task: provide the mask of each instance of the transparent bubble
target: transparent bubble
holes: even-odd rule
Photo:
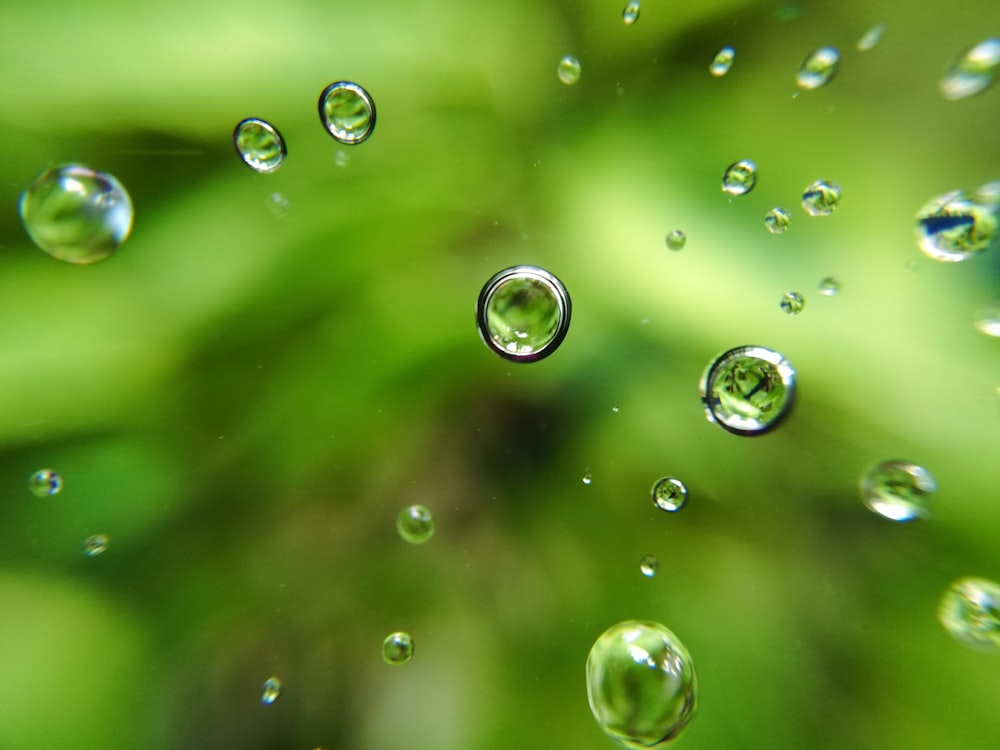
[[[107,549],[109,542],[109,537],[104,534],[96,534],[88,537],[83,544],[83,554],[88,557],[93,557],[101,554]]]
[[[658,571],[659,565],[658,559],[652,555],[644,555],[640,560],[640,571],[642,575],[649,578],[654,577]]]
[[[435,524],[432,514],[425,506],[415,504],[401,510],[397,518],[396,526],[399,534],[405,541],[414,544],[423,544],[433,536],[435,529]]]
[[[916,215],[916,230],[917,244],[924,254],[933,259],[945,262],[962,261],[977,255],[995,243],[998,233],[998,217],[994,206],[969,197],[960,189],[935,198],[923,206]]]
[[[721,77],[727,74],[730,70],[733,64],[735,57],[735,48],[727,46],[721,49],[714,57],[709,67],[710,74],[715,77]]]
[[[500,272],[489,280],[480,293],[477,306],[477,321],[479,332],[486,345],[501,357],[515,362],[534,362],[548,356],[558,348],[568,331],[571,313],[570,297],[564,286],[555,276],[544,270],[533,266],[516,266]]]
[[[631,0],[624,8],[622,13],[624,25],[632,25],[638,21],[640,12],[640,3],[636,0]]]
[[[675,512],[681,509],[686,504],[688,497],[688,490],[682,481],[673,477],[663,477],[655,482],[652,489],[652,499],[654,504],[658,509],[670,512]]]
[[[994,337],[1000,337],[1000,300],[992,305],[982,310],[977,317],[975,324],[976,329],[985,334]]]
[[[838,207],[841,199],[841,188],[838,183],[819,180],[812,183],[804,189],[802,197],[802,206],[807,213],[812,216],[829,216]]]
[[[840,57],[839,51],[833,47],[821,47],[807,56],[801,65],[796,76],[796,83],[799,88],[805,90],[813,90],[827,85],[836,75],[839,69]]]
[[[29,478],[28,486],[31,493],[37,497],[46,497],[58,494],[62,490],[63,482],[61,475],[49,468],[45,468],[34,472]]]
[[[959,100],[982,92],[994,84],[1000,74],[1000,38],[990,38],[965,51],[958,59],[950,64],[940,83],[940,91],[945,98],[951,100]]]
[[[582,480],[583,484],[588,486],[592,484],[592,474],[588,472],[583,475]]]
[[[780,301],[780,309],[787,314],[792,316],[796,315],[804,309],[805,303],[805,299],[800,293],[794,292],[787,292],[782,297]]]
[[[722,190],[730,195],[739,196],[749,193],[755,186],[757,178],[757,168],[754,162],[749,160],[742,160],[732,164],[726,169],[722,178]]]
[[[372,135],[376,122],[376,110],[374,102],[368,92],[356,83],[345,81],[338,81],[329,85],[321,92],[318,105],[320,119],[325,129],[339,142],[348,145],[360,144]]]
[[[820,281],[819,288],[820,293],[824,296],[835,296],[839,294],[841,287],[839,280],[831,276],[827,276]]]
[[[247,118],[238,123],[234,130],[233,140],[236,151],[247,166],[260,173],[272,173],[284,164],[287,153],[285,142],[279,131],[271,124],[259,118]]]
[[[869,509],[890,520],[904,522],[929,516],[927,500],[937,489],[937,485],[933,477],[926,469],[910,462],[899,460],[891,460],[878,463],[868,468],[860,479],[860,491],[865,504]]]
[[[262,705],[270,705],[274,703],[280,695],[283,687],[281,680],[277,677],[273,676],[264,681],[261,699]]]
[[[276,216],[281,217],[285,215],[289,208],[289,202],[285,196],[281,193],[276,192],[269,195],[265,202],[269,210]]]
[[[567,85],[574,85],[580,80],[582,69],[581,63],[574,56],[566,55],[559,62],[557,68],[557,74],[560,81]]]
[[[669,249],[674,250],[680,250],[686,245],[686,235],[682,230],[676,229],[668,233],[666,237],[666,244]]]
[[[591,710],[599,727],[612,739],[627,748],[642,749],[663,747],[677,739],[694,716],[697,703],[697,679],[691,657],[686,648],[668,628],[656,622],[630,620],[613,625],[597,639],[591,648],[586,665],[588,698]]]
[[[40,174],[20,196],[19,211],[25,230],[37,246],[56,259],[75,264],[90,264],[106,259],[116,252],[129,236],[133,222],[133,205],[124,187],[112,175],[77,164],[67,164],[49,168]]]
[[[764,347],[751,345],[739,347],[726,351],[712,362],[705,371],[701,384],[701,396],[707,419],[734,434],[748,436],[762,434],[776,427],[788,414],[794,403],[796,390],[796,373],[790,362],[777,352]]]
[[[860,38],[857,43],[857,49],[862,52],[869,51],[875,47],[880,41],[886,29],[886,24],[882,23],[878,23],[867,30]]]
[[[779,207],[775,207],[765,215],[764,222],[767,229],[771,234],[783,234],[788,228],[790,224],[790,212],[783,208]]]
[[[955,581],[946,589],[940,601],[938,609],[938,619],[949,634],[958,641],[968,646],[982,650],[995,651],[1000,650],[1000,585],[991,580],[973,577],[967,577]]]
[[[388,664],[396,666],[407,663],[413,656],[414,648],[411,636],[407,633],[402,631],[392,633],[385,638],[382,645],[382,656],[384,661]]]

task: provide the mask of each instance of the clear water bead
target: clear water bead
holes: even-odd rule
[[[811,216],[827,216],[833,213],[839,205],[841,198],[841,188],[838,183],[819,180],[812,183],[804,189],[802,196],[802,205],[805,211]]]
[[[268,122],[258,118],[247,118],[238,123],[234,130],[233,140],[236,151],[247,166],[260,173],[272,173],[284,164],[287,154],[285,142],[279,131]]]
[[[955,581],[948,586],[940,601],[938,609],[938,618],[946,631],[958,641],[968,646],[982,650],[995,651],[1000,650],[1000,585],[991,580],[973,577],[967,577]]]
[[[904,460],[891,460],[878,463],[868,468],[863,475],[860,482],[860,490],[864,503],[870,510],[892,521],[905,522],[928,516],[927,500],[937,489],[937,485],[932,475],[924,468]]]
[[[265,680],[260,700],[263,705],[270,705],[274,703],[280,695],[283,687],[281,680],[277,677],[273,676]]]
[[[127,239],[131,231],[134,217],[132,201],[124,187],[112,175],[77,164],[66,164],[48,168],[38,176],[19,197],[19,212],[26,232],[37,246],[56,259],[75,264],[91,264],[105,259],[114,254]]]
[[[721,49],[714,57],[709,67],[710,74],[714,77],[721,77],[727,74],[730,70],[733,64],[735,57],[735,48],[728,46]]]
[[[392,633],[385,638],[382,645],[382,655],[383,659],[386,663],[394,666],[398,666],[407,663],[412,657],[414,652],[414,648],[411,636],[405,632],[400,631]]]
[[[857,49],[862,52],[869,51],[875,47],[880,41],[886,29],[886,24],[882,23],[878,23],[867,30],[859,39],[857,43]]]
[[[374,101],[366,90],[356,83],[345,81],[339,81],[330,84],[321,92],[318,104],[320,120],[327,132],[339,142],[348,145],[360,144],[371,136],[376,124],[376,109]]]
[[[959,58],[950,64],[940,83],[940,91],[945,98],[951,100],[959,100],[982,92],[994,84],[1000,74],[1000,38],[990,38],[965,51]]]
[[[986,335],[994,337],[1000,337],[1000,300],[992,305],[982,310],[977,317],[975,324],[977,330]]]
[[[757,168],[754,162],[749,160],[741,160],[730,165],[725,171],[722,178],[722,190],[730,195],[739,196],[747,194],[754,188],[757,178]]]
[[[586,668],[589,705],[597,724],[609,737],[625,747],[637,749],[662,747],[678,738],[694,716],[697,704],[697,678],[691,657],[685,646],[668,628],[656,622],[629,620],[613,625],[595,641],[588,656]]]
[[[804,90],[813,90],[829,84],[839,71],[840,53],[836,48],[825,46],[816,50],[806,57],[800,67],[796,76],[797,87]]]
[[[803,296],[796,292],[787,292],[781,298],[779,306],[782,311],[791,316],[798,315],[804,308],[805,304],[805,300]]]
[[[483,287],[477,303],[477,323],[480,335],[487,346],[501,357],[516,362],[534,362],[548,356],[557,349],[568,331],[571,313],[571,302],[567,290],[557,278],[546,270],[532,266],[516,266],[497,273]]]
[[[46,497],[58,494],[62,490],[63,482],[61,475],[49,468],[45,468],[35,472],[29,477],[28,486],[31,493],[37,497]]]
[[[840,281],[831,275],[820,280],[819,289],[821,295],[829,297],[839,294],[841,286]]]
[[[686,235],[682,230],[676,229],[668,233],[666,237],[666,245],[668,249],[677,251],[683,249],[686,243]]]
[[[788,228],[790,224],[790,212],[783,208],[779,207],[775,207],[766,214],[764,220],[765,226],[771,234],[783,234]]]
[[[559,62],[557,68],[557,74],[560,81],[566,85],[574,85],[580,80],[582,69],[581,63],[574,56],[566,55]]]
[[[916,230],[917,244],[924,254],[935,260],[946,262],[962,261],[977,255],[991,246],[996,240],[998,233],[998,217],[995,205],[982,202],[966,195],[964,191],[957,190],[933,199],[922,207],[916,215]]]
[[[796,373],[790,362],[776,351],[760,346],[751,345],[734,348],[725,352],[710,363],[702,378],[700,392],[707,419],[734,434],[748,436],[763,434],[776,427],[787,415],[794,404],[796,389]]]
[[[655,577],[659,567],[659,561],[654,555],[644,555],[640,560],[640,571],[642,575],[648,578]]]
[[[656,481],[652,488],[652,501],[657,508],[668,512],[675,512],[681,509],[686,504],[688,497],[688,490],[682,481],[673,477],[663,477]]]
[[[592,474],[588,472],[583,475],[582,480],[583,484],[588,486],[592,484]]]
[[[397,517],[396,525],[399,535],[406,541],[412,544],[423,544],[433,536],[435,529],[435,523],[431,512],[423,505],[415,504],[402,509]]]
[[[101,554],[106,551],[109,543],[109,537],[104,534],[96,534],[88,537],[84,542],[82,548],[84,556],[93,557]]]
[[[624,8],[622,14],[624,24],[630,26],[638,21],[640,13],[640,3],[636,0],[631,0]]]

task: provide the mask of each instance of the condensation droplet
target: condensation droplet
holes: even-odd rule
[[[727,74],[730,70],[733,64],[735,57],[735,48],[728,46],[721,49],[715,56],[710,64],[709,69],[710,74],[714,77],[721,77]]]
[[[399,535],[406,541],[412,544],[423,544],[433,536],[435,529],[435,522],[429,509],[422,505],[415,504],[402,509],[397,517],[396,525]]]
[[[49,468],[45,468],[35,472],[29,477],[28,486],[31,493],[37,497],[46,497],[58,494],[62,490],[63,482],[61,475]]]
[[[765,226],[771,234],[783,234],[789,228],[791,216],[789,211],[780,207],[775,207],[766,214],[764,220]]]
[[[925,468],[903,460],[891,460],[878,463],[868,468],[861,477],[860,490],[863,501],[869,509],[889,520],[903,522],[910,521],[929,516],[927,500],[937,489],[937,484],[932,475]]]
[[[395,666],[403,665],[408,662],[412,657],[414,652],[414,648],[411,636],[405,632],[400,631],[389,634],[384,640],[382,646],[382,656],[384,661],[388,664]]]
[[[779,304],[781,310],[791,316],[797,315],[804,309],[805,303],[804,297],[799,292],[787,292],[782,297]]]
[[[742,160],[732,164],[726,168],[722,178],[722,190],[730,195],[739,196],[749,193],[755,186],[757,179],[757,168],[754,162],[749,160]]]
[[[268,196],[265,202],[266,206],[270,210],[272,214],[278,217],[282,217],[288,212],[289,206],[289,201],[282,193],[276,192]]]
[[[376,123],[376,109],[374,101],[366,90],[356,83],[345,81],[338,81],[329,85],[321,92],[318,104],[320,120],[327,132],[339,142],[348,145],[357,145],[369,138],[374,130]]]
[[[611,407],[612,414],[613,413],[617,414],[620,410],[619,406],[615,405]]]
[[[262,693],[260,701],[264,705],[270,705],[274,703],[280,695],[283,687],[281,680],[277,677],[273,676],[264,681]]]
[[[257,118],[248,118],[239,122],[234,129],[233,138],[235,149],[246,165],[257,172],[266,174],[274,172],[284,164],[287,154],[286,144],[279,131],[267,121]]]
[[[557,74],[560,81],[566,85],[574,85],[580,80],[582,69],[581,63],[574,56],[566,55],[559,62],[557,68]]]
[[[751,345],[734,348],[725,352],[710,363],[702,378],[700,392],[707,419],[734,434],[748,436],[763,434],[776,427],[787,415],[794,404],[796,389],[796,373],[791,363],[776,351],[760,346]]]
[[[840,53],[836,48],[824,46],[816,50],[806,57],[800,67],[796,76],[796,82],[798,87],[803,90],[813,90],[827,85],[836,75],[839,69]]]
[[[493,276],[482,289],[477,304],[477,323],[480,335],[488,347],[503,358],[517,362],[534,362],[548,356],[557,349],[568,331],[571,313],[571,303],[569,295],[562,283],[551,273],[533,266],[516,266],[504,270]]]
[[[963,261],[979,254],[994,244],[998,234],[998,218],[995,206],[975,200],[960,189],[931,200],[920,209],[916,216],[916,234],[918,246],[925,255],[935,260],[946,262]]]
[[[819,288],[821,295],[829,297],[838,295],[840,291],[841,287],[839,280],[831,276],[827,276],[820,281]]]
[[[975,324],[977,330],[987,335],[994,337],[1000,337],[1000,300],[992,305],[982,310],[977,317]]]
[[[828,216],[836,210],[840,203],[842,191],[838,183],[819,180],[812,183],[804,189],[802,196],[802,205],[805,211],[811,216]]]
[[[1000,74],[1000,38],[990,38],[965,51],[960,57],[949,65],[939,87],[943,96],[950,100],[959,100],[982,92],[994,84]]]
[[[669,249],[677,251],[683,249],[686,243],[686,234],[681,230],[675,229],[666,234],[666,244]]]
[[[857,43],[857,49],[862,52],[869,51],[875,47],[881,40],[886,28],[886,24],[882,23],[878,23],[867,30],[859,39]]]
[[[985,651],[1000,651],[1000,585],[991,580],[973,577],[967,577],[955,581],[948,586],[940,601],[938,609],[938,619],[948,633],[962,644]]]
[[[622,14],[624,24],[630,26],[638,21],[640,13],[640,3],[636,0],[632,0],[624,7]]]
[[[654,483],[651,494],[653,503],[658,509],[674,513],[684,507],[688,498],[688,490],[682,481],[673,477],[662,477]]]
[[[650,578],[655,577],[659,567],[659,561],[654,555],[644,555],[640,560],[640,571],[643,576]]]
[[[588,472],[583,475],[582,479],[582,483],[589,486],[592,482],[592,475]]]
[[[345,167],[349,164],[350,160],[350,155],[343,149],[338,149],[335,154],[334,161],[336,166],[341,168]]]
[[[83,554],[88,557],[93,557],[101,554],[106,551],[109,543],[109,537],[104,534],[97,534],[88,537],[83,544]]]

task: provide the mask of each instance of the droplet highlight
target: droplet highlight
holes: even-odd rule
[[[45,468],[35,472],[29,477],[28,484],[29,491],[37,497],[42,498],[52,496],[57,494],[63,489],[63,480],[60,474],[49,468]]]
[[[405,632],[400,631],[392,633],[385,638],[382,645],[382,658],[388,664],[395,666],[403,665],[412,659],[414,648],[411,636]]]
[[[374,101],[367,91],[358,84],[347,81],[339,81],[330,84],[321,92],[318,103],[320,120],[327,132],[339,142],[346,145],[357,145],[368,139],[374,131],[376,120],[376,109]]]
[[[781,310],[790,316],[794,316],[798,314],[804,309],[805,303],[805,299],[800,293],[794,292],[787,292],[782,297],[779,304]]]
[[[1000,585],[988,579],[973,577],[967,577],[955,581],[948,586],[940,601],[938,609],[938,619],[948,634],[964,645],[984,651],[1000,651]]]
[[[734,434],[745,436],[761,435],[777,427],[789,413],[794,403],[796,391],[796,373],[791,363],[779,352],[760,346],[752,345],[733,348],[725,352],[710,363],[701,380],[700,391],[707,420]]]
[[[995,205],[974,199],[961,190],[956,190],[933,199],[923,206],[916,214],[916,235],[918,247],[927,256],[937,261],[948,262],[963,261],[980,254],[995,243],[998,233],[998,217]]]
[[[637,0],[633,0],[624,7],[622,14],[624,24],[630,26],[634,24],[638,21],[640,13],[640,4]]]
[[[721,49],[715,56],[709,66],[709,71],[712,76],[718,78],[726,75],[730,70],[734,62],[736,52],[733,47],[727,46]]]
[[[799,89],[806,90],[813,90],[825,86],[831,82],[839,70],[840,54],[836,48],[825,46],[816,50],[805,58],[800,67],[796,76],[796,83]]]
[[[233,131],[233,140],[236,151],[246,165],[257,172],[265,174],[274,172],[284,164],[287,154],[285,142],[279,131],[267,121],[257,118],[248,118],[239,122]]]
[[[109,544],[109,537],[104,534],[98,534],[87,537],[82,546],[83,554],[88,557],[94,557],[105,552]]]
[[[983,334],[993,337],[1000,337],[1000,300],[980,312],[975,322],[975,328]]]
[[[683,231],[676,229],[669,232],[666,236],[666,246],[671,250],[677,251],[683,249],[686,243],[686,235]]]
[[[688,498],[688,491],[685,484],[679,479],[672,477],[664,477],[657,480],[652,487],[652,499],[654,506],[661,510],[674,513],[684,507]]]
[[[942,94],[947,100],[959,100],[983,92],[995,83],[1000,73],[1000,38],[990,38],[967,50],[949,65],[939,87]]]
[[[802,196],[802,207],[811,216],[817,217],[830,215],[837,209],[840,203],[842,191],[838,183],[819,180],[813,182],[804,189]]]
[[[780,207],[775,207],[766,214],[764,220],[765,226],[770,234],[783,234],[789,228],[791,216],[789,211]]]
[[[740,160],[727,167],[722,178],[722,190],[729,195],[738,196],[744,195],[750,192],[756,184],[757,178],[757,168],[754,162],[749,160]]]
[[[263,705],[270,705],[274,703],[280,695],[283,687],[281,680],[277,677],[272,676],[265,680],[260,700]]]
[[[435,522],[429,509],[422,505],[415,504],[402,509],[397,517],[396,526],[400,537],[411,544],[423,544],[431,538],[435,531]]]
[[[549,356],[558,348],[568,331],[571,313],[571,301],[568,293],[561,281],[549,272],[535,266],[516,266],[497,273],[483,287],[477,303],[477,325],[484,343],[499,356],[514,362],[534,362]]]
[[[875,47],[881,40],[886,28],[886,24],[882,23],[878,23],[868,29],[859,39],[857,43],[857,50],[863,52],[869,51]]]
[[[840,291],[841,287],[839,280],[832,276],[827,276],[821,280],[818,287],[821,295],[829,297],[838,295]]]
[[[658,571],[659,566],[659,562],[658,558],[652,555],[644,555],[640,560],[640,571],[642,575],[649,578],[655,577]]]
[[[582,480],[583,484],[588,486],[592,484],[593,479],[592,474],[588,472],[583,475]]]
[[[557,68],[557,75],[560,81],[566,85],[575,85],[580,79],[582,72],[582,67],[580,62],[574,56],[566,55],[559,62]]]
[[[290,206],[288,199],[281,193],[276,192],[267,197],[265,204],[270,212],[277,217],[282,217],[286,215]]]
[[[881,516],[892,521],[905,522],[929,516],[928,499],[937,489],[936,481],[927,469],[904,460],[890,460],[878,463],[868,468],[861,477],[860,486],[861,495],[866,507]]]

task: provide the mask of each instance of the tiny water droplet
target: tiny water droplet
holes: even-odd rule
[[[533,266],[516,266],[497,273],[483,287],[477,303],[477,323],[480,335],[487,346],[501,357],[515,362],[534,362],[548,356],[558,348],[568,331],[571,313],[571,303],[569,295],[562,283],[551,273]]]
[[[643,576],[650,578],[655,577],[659,567],[659,561],[654,555],[644,555],[640,561],[640,571]]]
[[[867,30],[860,38],[857,43],[857,49],[862,52],[869,51],[879,43],[886,29],[886,24],[882,23],[878,23]]]
[[[998,234],[998,214],[995,206],[970,198],[963,190],[956,190],[933,199],[922,207],[916,215],[916,234],[918,246],[926,256],[938,261],[955,262],[966,260],[979,254],[994,244]]]
[[[400,631],[392,633],[385,638],[382,645],[382,655],[383,659],[386,663],[394,666],[398,666],[407,663],[413,656],[414,648],[411,636],[405,632]]]
[[[789,228],[791,215],[790,212],[783,208],[779,207],[775,207],[765,215],[764,222],[767,229],[771,234],[782,234]]]
[[[592,475],[588,472],[583,475],[582,479],[583,485],[591,485],[592,481]]]
[[[748,436],[763,434],[774,428],[786,417],[794,403],[796,373],[790,362],[778,352],[764,347],[751,345],[739,347],[726,351],[710,363],[702,378],[700,392],[707,420],[734,434]]]
[[[868,468],[862,476],[860,482],[860,490],[865,505],[871,510],[889,520],[904,522],[929,516],[927,500],[937,489],[937,484],[933,477],[926,469],[910,462],[899,460],[890,460],[878,463]]]
[[[330,84],[321,92],[318,103],[320,120],[327,132],[339,142],[348,145],[358,145],[371,136],[376,124],[376,109],[374,101],[366,90],[356,83],[345,81],[339,81]]]
[[[820,281],[819,290],[822,295],[827,297],[839,295],[841,287],[839,280],[831,276],[827,276]]]
[[[1000,38],[995,37],[982,42],[967,50],[956,60],[951,63],[940,83],[940,91],[945,98],[951,100],[959,100],[982,92],[994,84],[1000,74]]]
[[[991,580],[973,577],[967,577],[955,581],[946,589],[939,603],[938,618],[946,631],[959,642],[971,647],[986,651],[1000,651],[1000,585]]]
[[[619,406],[616,405],[611,408],[612,413],[619,413],[620,409]]]
[[[83,554],[88,557],[93,557],[102,554],[107,549],[109,542],[109,537],[104,534],[99,534],[88,537],[83,544]]]
[[[349,154],[343,149],[338,149],[335,155],[335,165],[342,168],[347,166],[349,164],[350,158]]]
[[[662,477],[654,483],[652,490],[652,501],[657,508],[668,512],[675,512],[684,507],[688,498],[688,490],[682,481],[673,477]]]
[[[682,230],[676,229],[669,232],[666,236],[666,244],[669,249],[677,251],[682,249],[686,243],[686,235]]]
[[[838,183],[819,180],[812,183],[804,189],[802,197],[802,205],[805,211],[811,216],[828,216],[836,210],[840,203],[842,191]]]
[[[803,90],[813,90],[827,85],[836,75],[839,69],[840,53],[836,48],[824,46],[816,50],[806,57],[802,63],[796,76],[796,82],[798,87]]]
[[[748,160],[740,160],[727,167],[722,178],[722,190],[730,195],[739,196],[747,194],[754,188],[757,178],[757,168],[755,162]]]
[[[632,0],[624,7],[622,14],[624,24],[630,26],[638,21],[640,13],[640,3],[636,0]]]
[[[992,305],[982,310],[977,317],[975,324],[976,329],[985,334],[994,337],[1000,337],[1000,300]]]
[[[557,74],[560,81],[566,85],[574,85],[580,80],[582,69],[581,63],[574,56],[566,55],[559,62],[557,68]]]
[[[264,681],[263,688],[260,702],[264,705],[270,705],[274,703],[280,695],[283,687],[281,680],[277,677],[273,676]]]
[[[423,505],[415,504],[402,509],[398,515],[396,524],[399,535],[406,541],[412,544],[423,544],[433,536],[435,529],[435,523],[431,512]]]
[[[276,192],[269,195],[265,202],[267,207],[274,216],[283,217],[287,212],[289,208],[289,200],[281,193]]]
[[[248,118],[239,122],[234,129],[233,138],[235,149],[246,165],[257,172],[266,174],[274,172],[284,164],[287,154],[285,142],[279,131],[267,121],[257,118]]]
[[[794,292],[787,292],[782,297],[780,301],[780,309],[787,314],[791,316],[797,315],[804,309],[805,303],[804,297],[800,293]]]
[[[58,494],[62,490],[63,482],[61,475],[49,468],[45,468],[34,472],[29,478],[28,486],[31,493],[37,497],[46,497]]]
[[[714,57],[709,67],[710,74],[714,77],[721,77],[727,74],[730,70],[733,64],[735,57],[735,48],[728,46],[721,49]]]

